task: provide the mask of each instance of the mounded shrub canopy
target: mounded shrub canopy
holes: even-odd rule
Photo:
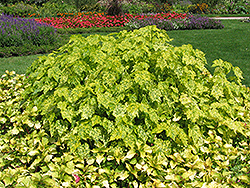
[[[164,30],[160,30],[153,26],[148,26],[132,32],[123,31],[117,34],[111,34],[106,36],[94,35],[85,38],[80,35],[73,35],[69,43],[50,55],[41,57],[31,65],[27,73],[28,77],[25,81],[19,100],[15,100],[14,105],[19,101],[21,109],[17,110],[16,114],[4,117],[11,130],[5,132],[0,140],[1,148],[2,171],[0,175],[3,184],[6,184],[7,175],[15,171],[15,177],[12,183],[20,184],[24,180],[33,185],[59,186],[72,187],[80,185],[84,187],[98,186],[103,187],[142,187],[187,186],[191,187],[230,185],[249,185],[249,135],[249,116],[250,100],[249,89],[241,84],[242,74],[241,70],[222,60],[217,60],[212,63],[215,68],[213,75],[205,67],[206,63],[205,54],[189,45],[175,47],[169,44],[170,39]],[[15,163],[5,156],[12,154],[6,151],[11,147],[6,145],[12,138],[18,147],[11,157],[15,156]],[[227,76],[231,71],[235,76],[229,80]]]

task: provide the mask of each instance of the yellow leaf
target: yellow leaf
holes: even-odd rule
[[[52,159],[53,155],[48,155],[44,158],[44,162],[48,162]]]
[[[103,155],[99,154],[98,153],[96,157],[96,161],[100,166],[101,163],[104,159]]]
[[[28,155],[33,156],[39,154],[39,151],[35,150],[34,151],[30,151],[28,154]]]
[[[106,180],[105,179],[102,183],[105,188],[109,188],[109,182]]]
[[[125,159],[129,159],[133,158],[136,153],[134,150],[130,150],[124,158]]]
[[[176,175],[173,174],[165,176],[165,180],[171,180],[169,181],[174,180],[175,176]]]
[[[188,171],[183,173],[182,176],[184,179],[189,179],[193,181],[195,177],[196,173],[196,171],[192,171],[190,170]]]
[[[120,176],[119,180],[125,180],[128,176],[129,178],[129,175],[127,171],[123,172],[122,173]]]
[[[171,160],[170,163],[171,168],[174,169],[177,164],[177,163]]]
[[[20,131],[16,128],[18,127],[14,127],[11,132],[13,135],[17,135],[19,132]]]

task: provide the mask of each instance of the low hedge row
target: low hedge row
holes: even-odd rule
[[[27,45],[21,46],[15,47],[17,46],[5,47],[0,47],[0,58],[16,56],[23,56],[39,54],[44,54],[53,52],[56,48],[57,49],[68,42],[69,37],[67,36],[63,36],[65,37],[61,37],[61,40],[53,44],[49,45],[36,46],[32,45]]]

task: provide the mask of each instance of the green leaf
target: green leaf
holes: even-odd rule
[[[0,188],[5,188],[5,187],[4,183],[0,182]]]
[[[14,127],[11,132],[13,135],[17,135],[19,132],[18,128],[16,127]]]
[[[75,166],[73,162],[74,161],[69,161],[71,162],[67,162],[65,172],[69,174],[72,174],[74,172],[74,168]]]
[[[79,100],[80,97],[82,97],[84,91],[84,87],[82,86],[77,86],[70,92],[70,96],[69,101],[70,103],[74,103],[78,100]]]
[[[243,75],[242,77],[243,72],[241,71],[239,67],[233,67],[233,69],[235,76],[239,79],[243,79]]]
[[[97,95],[97,99],[98,103],[99,103],[104,106],[104,107],[108,109],[108,108],[112,110],[115,108],[116,101],[115,100],[112,96],[112,94],[108,92],[103,93],[105,94],[99,94]]]
[[[60,77],[62,74],[61,69],[60,71],[59,67],[55,67],[57,66],[50,68],[48,71],[48,77],[53,77],[58,83],[60,78]]]
[[[132,103],[127,107],[126,111],[127,109],[127,113],[128,115],[131,119],[135,119],[134,118],[139,116],[139,108],[140,106],[136,103]]]
[[[203,145],[203,134],[202,134],[198,125],[193,125],[189,124],[188,127],[189,127],[188,132],[189,130],[188,134],[190,138],[191,137],[194,143],[194,146],[199,148],[201,145],[202,143]]]
[[[33,156],[37,155],[38,153],[39,155],[39,151],[37,150],[32,150],[34,151],[30,151],[28,154],[28,155]]]
[[[64,97],[67,101],[69,99],[70,93],[70,92],[67,87],[59,87],[61,88],[57,88],[54,93],[54,95],[60,97]]]
[[[79,112],[81,112],[81,115],[82,119],[87,119],[91,118],[94,114],[95,113],[95,109],[87,103],[88,104],[81,104],[79,108]]]
[[[133,158],[136,153],[134,150],[129,150],[129,152],[127,154],[124,158],[125,159],[129,159]]]
[[[97,154],[96,158],[96,162],[100,165],[103,160],[105,159],[103,155],[99,154]]]
[[[153,103],[155,100],[156,102],[161,103],[161,99],[162,95],[160,90],[158,89],[153,89],[149,91],[149,95]]]
[[[68,106],[67,102],[63,101],[65,102],[60,101],[57,105],[58,107],[61,111],[61,112],[63,119],[67,119],[70,123],[72,123],[72,119],[74,115],[74,111],[72,107],[70,106]]]
[[[127,171],[121,172],[121,175],[118,176],[120,177],[119,180],[124,180],[129,177],[129,175]]]
[[[113,115],[116,117],[120,116],[124,116],[126,112],[126,107],[123,105],[122,105],[119,103],[115,108],[113,112]]]
[[[5,176],[3,180],[3,181],[5,185],[6,186],[11,185],[14,181],[15,180],[11,177],[7,176]]]

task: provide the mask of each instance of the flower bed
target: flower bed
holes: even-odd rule
[[[220,29],[224,28],[224,27],[219,20],[215,20],[207,17],[190,15],[186,15],[185,18],[181,17],[176,19],[169,19],[154,17],[150,17],[143,19],[139,19],[133,18],[125,25],[132,29],[136,29],[144,27],[148,25],[156,25],[158,28],[168,30],[173,30],[202,29]]]
[[[102,27],[123,27],[127,23],[133,18],[135,19],[142,20],[146,18],[150,18],[165,19],[169,20],[173,19],[182,18],[184,19],[186,16],[186,14],[170,13],[160,13],[152,15],[145,15],[147,14],[139,15],[125,14],[121,16],[113,16],[105,15],[101,13],[97,14],[83,14],[72,17],[62,17],[58,18],[56,17],[51,17],[35,19],[37,22],[42,23],[47,23],[51,25],[56,28],[76,28],[81,27],[81,28]]]

